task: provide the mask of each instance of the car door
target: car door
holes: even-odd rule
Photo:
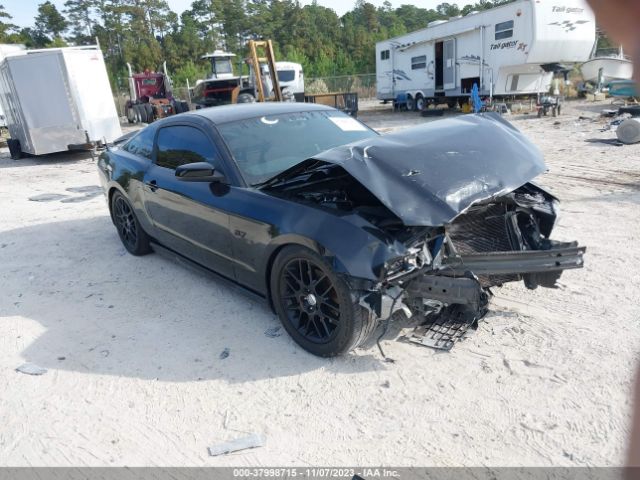
[[[224,210],[224,188],[219,189],[220,185],[209,182],[197,182],[180,180],[175,175],[175,169],[181,165],[198,162],[210,162],[218,172],[224,174],[220,154],[212,137],[197,125],[186,124],[172,124],[159,128],[156,138],[154,161],[145,174],[144,181],[144,202],[146,211],[154,225],[159,242],[186,257],[229,278],[233,278],[228,214]]]

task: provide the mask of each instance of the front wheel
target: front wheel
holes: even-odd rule
[[[127,251],[133,255],[140,256],[151,252],[150,242],[150,238],[142,228],[128,200],[119,192],[115,192],[112,199],[112,217],[118,232],[120,238]]]
[[[255,103],[256,100],[254,96],[248,93],[240,93],[237,98],[236,103]]]
[[[372,314],[357,303],[353,302],[350,289],[344,280],[334,273],[330,264],[315,252],[300,246],[288,246],[281,251],[274,262],[271,274],[271,295],[277,313],[284,327],[291,336],[302,348],[315,355],[326,357],[344,354],[362,344],[371,334],[377,325]]]

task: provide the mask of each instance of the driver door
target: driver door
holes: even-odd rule
[[[218,189],[210,182],[197,182],[180,180],[175,175],[175,169],[180,165],[198,162],[209,162],[221,173],[219,153],[212,138],[198,127],[186,124],[173,124],[159,129],[156,139],[155,160],[144,176],[144,198],[145,208],[155,227],[157,239],[161,244],[194,261],[229,278],[233,278],[233,267],[231,259],[231,239],[229,229],[229,216],[224,209],[225,189]]]

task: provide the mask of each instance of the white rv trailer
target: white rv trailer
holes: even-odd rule
[[[536,94],[549,91],[554,72],[559,70],[562,63],[584,62],[589,58],[596,36],[596,27],[594,15],[584,0],[521,0],[497,8],[444,21],[431,22],[425,29],[376,43],[376,56],[377,98],[387,101],[405,102],[409,109],[421,109],[427,99],[442,98],[440,102],[452,104],[461,97],[469,97],[474,84],[478,84],[480,95],[511,96]]]
[[[7,57],[0,64],[0,102],[4,110],[10,137],[9,144],[12,156],[17,159],[23,153],[42,155],[77,148],[87,148],[104,140],[111,142],[122,134],[101,50],[96,46],[29,50]]]

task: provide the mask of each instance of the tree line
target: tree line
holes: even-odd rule
[[[122,89],[127,75],[126,64],[130,63],[136,71],[157,70],[164,60],[176,85],[186,85],[187,78],[192,83],[208,74],[208,65],[199,57],[218,48],[234,53],[241,59],[246,55],[246,44],[249,39],[273,39],[277,59],[302,63],[307,77],[317,77],[375,72],[375,42],[423,28],[430,22],[493,8],[514,0],[483,0],[461,8],[455,3],[441,3],[433,10],[406,4],[395,8],[387,0],[380,8],[364,0],[357,0],[352,9],[342,16],[316,2],[304,6],[298,0],[194,0],[190,8],[179,15],[170,9],[166,0],[66,0],[61,12],[50,0],[40,4],[32,26],[20,27],[13,24],[11,14],[0,4],[0,43],[23,43],[29,48],[57,47],[69,45],[89,45],[99,41],[113,86]]]

